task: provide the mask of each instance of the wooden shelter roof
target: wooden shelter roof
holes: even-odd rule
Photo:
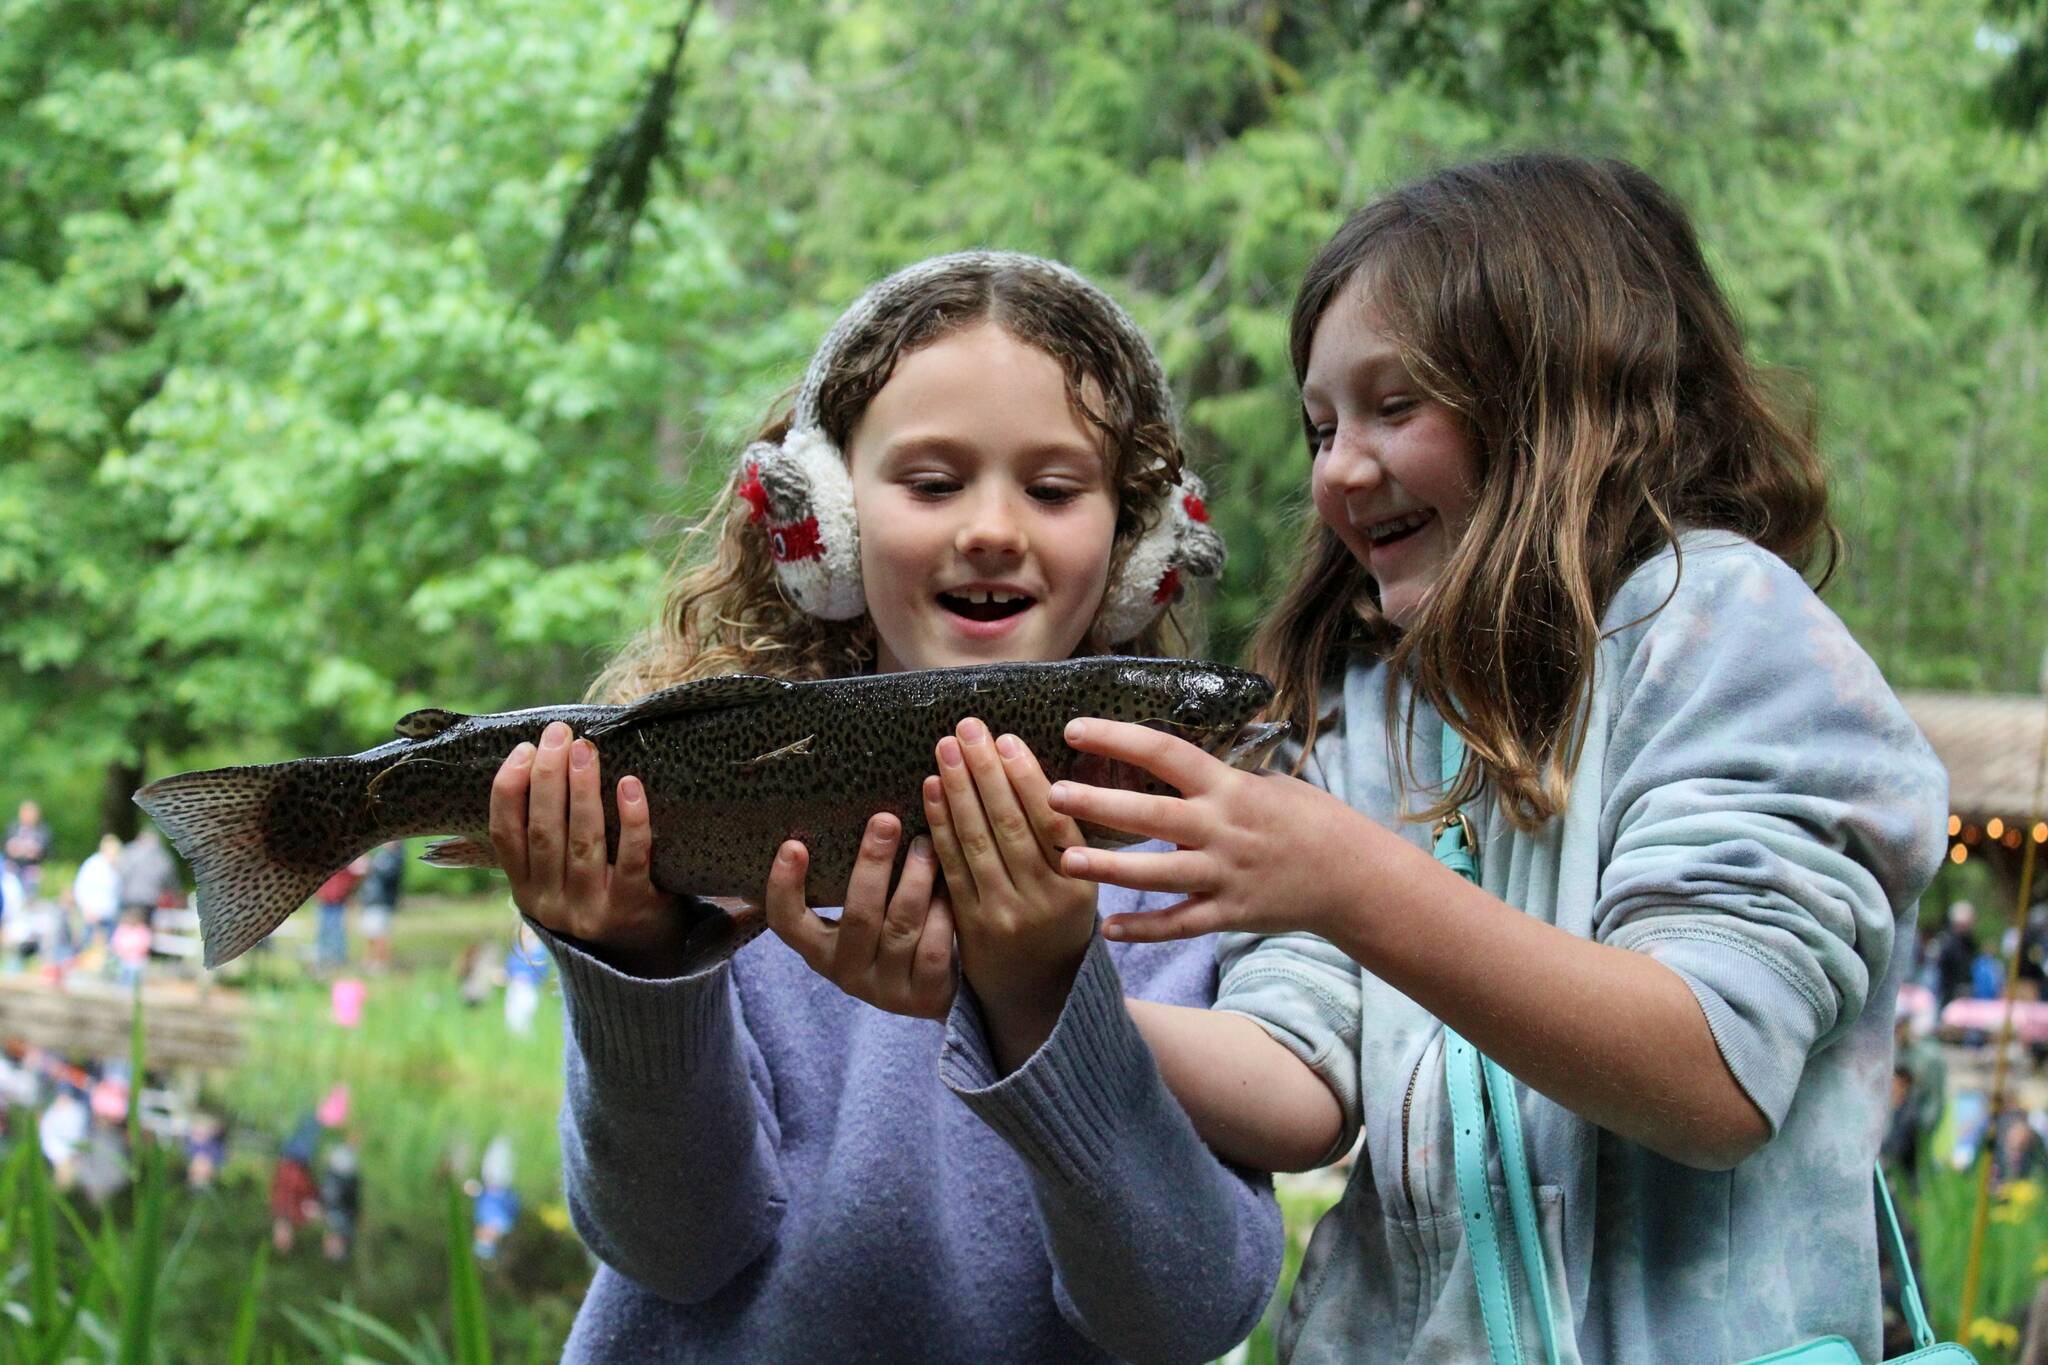
[[[2048,703],[2038,696],[1908,691],[1899,696],[1948,770],[1951,785],[1950,810],[1968,820],[1981,822],[1995,815],[2010,820],[2027,817],[2034,804],[2044,720],[2048,720]]]

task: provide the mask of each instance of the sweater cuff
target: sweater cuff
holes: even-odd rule
[[[565,1002],[565,1026],[591,1073],[643,1085],[662,1085],[688,1074],[704,1058],[730,1046],[733,1030],[730,956],[700,971],[665,980],[633,977],[599,960],[577,939],[556,935],[529,917],[522,917],[547,948],[560,971]]]
[[[1095,1188],[1108,1163],[1119,1127],[1130,1116],[1144,1087],[1157,1077],[1153,1059],[1125,1004],[1121,982],[1104,940],[1098,934],[1090,945],[1053,1030],[1043,1045],[1015,1071],[1000,1077],[979,1009],[964,981],[956,996],[940,1061],[941,1080],[1039,1174],[1082,1189]]]

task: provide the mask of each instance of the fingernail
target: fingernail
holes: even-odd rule
[[[1104,920],[1101,926],[1101,932],[1106,939],[1121,941],[1126,938],[1125,927],[1113,919]]]
[[[976,718],[967,718],[959,725],[959,736],[965,743],[978,744],[984,742],[988,736],[987,727]]]
[[[547,724],[541,737],[540,745],[541,749],[558,749],[567,744],[571,733],[570,728],[564,723],[558,721]]]
[[[932,856],[931,842],[927,837],[920,835],[911,842],[908,857],[920,860],[929,860]]]
[[[1087,726],[1086,721],[1078,718],[1069,722],[1065,728],[1065,737],[1070,742],[1080,739],[1086,734]]]
[[[998,739],[996,747],[1004,757],[1014,759],[1020,757],[1023,752],[1023,746],[1020,740],[1013,735],[1007,734]]]
[[[787,865],[794,861],[794,853],[790,845],[785,844],[778,850],[777,859],[778,864]]]
[[[515,765],[524,766],[531,762],[535,752],[535,746],[529,742],[522,741],[510,754],[510,759]]]
[[[628,805],[638,805],[644,796],[638,778],[629,777],[621,780],[618,786],[618,798],[621,803]]]
[[[1061,868],[1070,876],[1080,876],[1086,873],[1088,862],[1087,855],[1076,846],[1064,851],[1061,858]]]
[[[948,767],[959,767],[962,762],[962,752],[959,743],[951,737],[946,737],[938,743],[938,754],[941,764]]]
[[[1064,781],[1052,785],[1048,794],[1049,801],[1057,803],[1067,799],[1071,791],[1070,784]]]
[[[588,769],[594,758],[594,746],[585,740],[579,740],[571,747],[571,767],[578,770]]]

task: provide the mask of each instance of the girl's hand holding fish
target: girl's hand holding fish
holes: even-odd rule
[[[940,773],[924,782],[925,815],[954,906],[962,972],[981,1004],[997,1060],[1006,1072],[1018,1068],[1050,1036],[1097,926],[1096,886],[1060,873],[1061,850],[1084,841],[1077,824],[1048,805],[1049,782],[1028,746],[1012,734],[994,740],[981,720],[969,717],[935,747]]]
[[[650,979],[676,976],[683,970],[686,920],[677,910],[676,899],[654,887],[650,880],[652,837],[647,801],[638,777],[622,778],[616,795],[620,827],[616,862],[608,861],[599,761],[595,746],[585,739],[572,740],[569,725],[554,721],[542,733],[538,748],[523,742],[505,760],[492,784],[489,823],[491,840],[520,909],[551,932],[577,939],[620,970]]]
[[[1405,850],[1406,844],[1328,793],[1293,777],[1235,769],[1184,740],[1152,728],[1094,718],[1070,722],[1065,735],[1071,748],[1144,770],[1183,793],[1177,798],[1062,781],[1048,793],[1051,808],[1071,818],[1174,844],[1170,852],[1119,852],[1083,847],[1067,847],[1059,866],[1067,875],[1144,890],[1182,893],[1189,899],[1162,911],[1111,916],[1103,925],[1105,937],[1138,943],[1183,939],[1220,931],[1280,932],[1318,930],[1342,861],[1374,859],[1391,843]]]
[[[870,817],[836,923],[811,912],[804,891],[810,853],[802,843],[792,839],[781,846],[767,884],[764,908],[769,927],[815,971],[850,995],[887,1012],[942,1020],[950,1010],[955,990],[952,915],[944,893],[934,894],[937,866],[929,839],[913,839],[893,896],[888,886],[902,832],[901,821],[886,811]]]

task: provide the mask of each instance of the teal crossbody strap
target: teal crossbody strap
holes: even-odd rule
[[[1557,1331],[1512,1077],[1453,1030],[1446,1028],[1446,1074],[1453,1125],[1454,1162],[1465,1234],[1473,1267],[1491,1359],[1495,1365],[1522,1365],[1513,1288],[1500,1247],[1500,1232],[1487,1178],[1487,1117],[1490,1109],[1511,1209],[1511,1232],[1537,1319],[1547,1362],[1560,1362]],[[1901,1302],[1917,1351],[1910,1359],[1966,1365],[1974,1359],[1960,1345],[1936,1344],[1881,1165],[1872,1174],[1887,1247],[1900,1274]],[[1459,811],[1438,827],[1432,848],[1438,860],[1468,880],[1478,881],[1469,827]],[[1749,1365],[1813,1365],[1855,1359],[1847,1340],[1833,1335],[1760,1358]],[[1463,741],[1447,723],[1443,730],[1441,773],[1446,791],[1454,782],[1465,759]]]
[[[1926,1315],[1920,1291],[1881,1164],[1874,1172],[1876,1201],[1881,1211],[1889,1249],[1899,1273],[1901,1302],[1916,1349],[1925,1350],[1936,1344],[1936,1338]]]
[[[1561,1359],[1533,1193],[1513,1081],[1502,1067],[1481,1057],[1497,1137],[1501,1146],[1504,1174],[1522,1266],[1544,1345],[1545,1359],[1555,1365]]]
[[[1446,1071],[1453,1126],[1454,1163],[1464,1225],[1491,1356],[1497,1365],[1518,1365],[1521,1355],[1514,1291],[1501,1250],[1497,1219],[1487,1178],[1487,1101],[1499,1141],[1515,1242],[1547,1360],[1555,1365],[1560,1355],[1513,1079],[1453,1030],[1445,1028]],[[1468,826],[1460,812],[1438,827],[1433,850],[1438,860],[1468,880],[1478,880]],[[1440,769],[1447,790],[1464,764],[1462,737],[1445,724]]]
[[[1473,1268],[1484,1327],[1494,1365],[1519,1365],[1521,1358],[1514,1297],[1503,1260],[1487,1176],[1486,1120],[1481,1095],[1479,1054],[1465,1039],[1446,1029],[1446,1067],[1452,1120],[1455,1170],[1465,1239]]]

